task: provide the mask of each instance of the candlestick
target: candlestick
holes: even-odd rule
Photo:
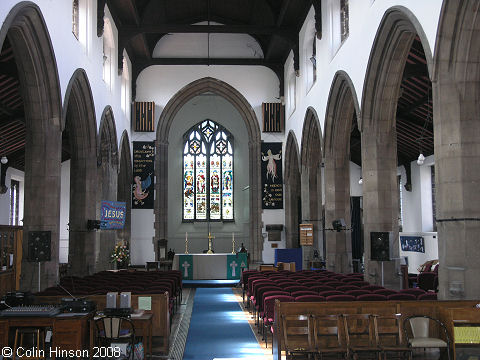
[[[188,254],[188,232],[186,232],[185,245],[185,254]]]
[[[234,234],[232,231],[232,254],[236,253],[235,252],[235,243]]]

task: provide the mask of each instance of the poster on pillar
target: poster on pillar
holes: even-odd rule
[[[262,209],[283,209],[283,185],[282,162],[282,142],[274,143],[268,143],[262,142],[261,147],[261,166],[262,192]]]
[[[227,255],[227,279],[231,280],[236,279],[240,279],[240,276],[243,270],[246,269],[247,265],[247,258],[246,253],[239,253],[237,254]]]
[[[154,169],[155,147],[154,142],[141,142],[133,141],[133,176],[132,199],[132,209],[154,209]]]
[[[193,256],[191,255],[179,255],[179,266],[181,273],[182,271],[182,276],[183,280],[192,280],[193,278]]]

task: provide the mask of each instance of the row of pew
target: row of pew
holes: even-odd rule
[[[358,301],[415,300],[436,300],[436,294],[419,289],[406,289],[399,291],[388,289],[378,285],[372,285],[363,280],[363,274],[354,273],[350,274],[339,274],[328,271],[301,271],[297,272],[283,271],[266,271],[246,270],[242,274],[243,300],[246,306],[252,313],[259,331],[267,343],[267,335],[271,332],[274,316],[274,307],[275,301],[286,302],[319,302]]]

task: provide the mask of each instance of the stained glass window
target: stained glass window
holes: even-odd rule
[[[233,138],[229,131],[211,120],[207,119],[191,128],[184,136],[183,165],[183,221],[210,220],[223,221],[233,220]]]

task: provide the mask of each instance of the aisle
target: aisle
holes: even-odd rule
[[[231,288],[197,288],[195,296],[193,310],[184,353],[183,359],[187,360],[194,359],[202,360],[243,358],[256,359],[264,359],[263,353],[248,323],[244,313],[241,309]]]

